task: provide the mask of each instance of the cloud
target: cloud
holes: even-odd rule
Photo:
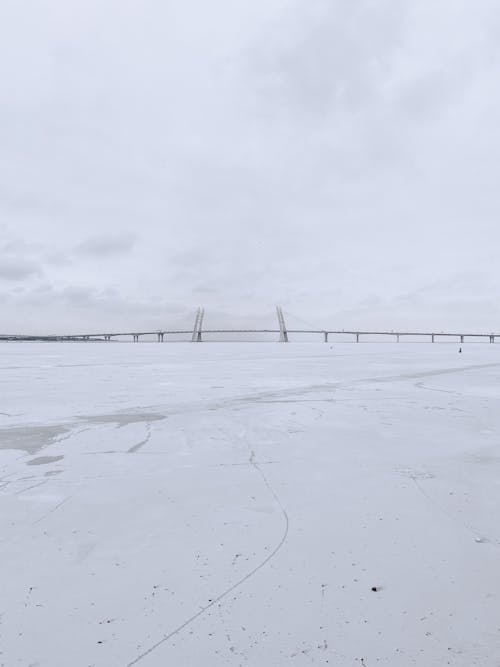
[[[311,0],[307,3],[297,2],[293,11],[283,16],[281,22],[272,23],[261,43],[261,53],[256,56],[250,52],[249,59],[258,89],[283,113],[329,116],[338,111],[357,113],[383,97],[385,88],[391,76],[391,63],[404,38],[408,11],[404,4],[385,1],[374,3],[361,0],[342,2],[335,0]]]
[[[148,298],[147,294],[140,298],[134,299],[118,290],[102,289],[76,284],[56,286],[46,284],[20,289],[15,286],[7,290],[0,290],[0,299],[4,308],[9,309],[9,316],[2,325],[3,332],[30,331],[37,333],[53,333],[59,331],[67,333],[87,333],[109,331],[155,331],[159,329],[190,329],[194,320],[197,305],[179,303],[174,300],[156,300]]]
[[[87,239],[78,245],[75,249],[76,253],[82,255],[92,257],[107,257],[126,254],[133,250],[137,243],[137,239],[133,234],[125,233],[121,234],[94,236]]]
[[[11,256],[5,256],[0,258],[0,279],[7,281],[23,281],[29,278],[39,276],[42,274],[42,268],[40,264],[33,260]]]

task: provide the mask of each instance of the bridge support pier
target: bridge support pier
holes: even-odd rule
[[[397,333],[396,337],[398,344],[400,341],[400,335],[398,334]]]
[[[460,343],[463,343],[464,341],[464,337],[462,334],[460,337]]]
[[[133,334],[133,342],[138,342],[139,340],[139,335],[137,334]]]
[[[490,343],[494,343],[495,339],[496,338],[492,335],[489,336],[489,341]]]
[[[433,334],[431,334],[431,342],[434,343],[435,341],[435,335]]]
[[[324,336],[324,342],[327,343],[328,343],[328,332],[323,332]]]
[[[356,342],[359,343],[359,340],[360,336],[358,332],[356,335]]]
[[[159,343],[164,341],[164,332],[158,332],[157,334],[157,338]]]

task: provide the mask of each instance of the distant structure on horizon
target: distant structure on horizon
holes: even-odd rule
[[[400,343],[401,337],[409,337],[430,340],[433,344],[439,338],[456,338],[461,343],[472,339],[487,340],[493,344],[496,338],[500,338],[500,333],[440,332],[421,332],[386,330],[378,330],[374,331],[364,330],[298,329],[289,329],[286,324],[283,310],[281,306],[276,306],[276,312],[278,324],[278,329],[243,329],[239,328],[229,329],[203,329],[205,310],[201,306],[197,310],[193,328],[186,330],[170,330],[114,332],[110,331],[103,333],[90,333],[66,335],[55,334],[51,335],[21,334],[0,334],[0,341],[45,341],[49,342],[64,341],[100,341],[107,342],[117,339],[130,339],[134,342],[139,342],[141,337],[154,336],[158,342],[164,342],[167,336],[182,335],[191,336],[191,342],[203,343],[203,334],[279,334],[279,342],[289,343],[289,334],[308,334],[321,335],[325,343],[329,342],[329,335],[351,335],[355,337],[355,341],[359,343],[362,336],[390,337]]]

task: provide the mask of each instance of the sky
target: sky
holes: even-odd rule
[[[60,333],[165,328],[192,325],[197,306],[205,307],[207,326],[274,325],[274,306],[281,303],[289,317],[327,328],[500,331],[499,223],[500,101],[500,4],[493,0],[161,0],[1,0],[0,13],[0,333]]]

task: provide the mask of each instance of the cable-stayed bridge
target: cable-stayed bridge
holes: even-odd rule
[[[461,331],[456,332],[432,331],[360,330],[354,329],[344,330],[327,329],[313,327],[309,328],[287,328],[283,308],[276,306],[277,328],[203,328],[205,312],[203,308],[198,308],[193,328],[187,329],[136,330],[122,331],[106,330],[102,332],[68,334],[51,334],[47,335],[27,334],[0,334],[0,341],[96,341],[109,342],[115,340],[126,340],[138,342],[142,339],[153,337],[159,342],[174,341],[176,336],[187,336],[191,342],[204,342],[204,336],[209,336],[209,340],[217,340],[217,336],[237,335],[242,336],[260,334],[276,334],[280,342],[288,342],[292,339],[294,334],[305,334],[316,335],[326,342],[331,341],[334,336],[352,336],[352,340],[358,342],[369,337],[399,341],[407,339],[435,342],[440,339],[455,340],[462,343],[468,340],[482,340],[493,344],[500,337],[500,333],[492,333]]]

